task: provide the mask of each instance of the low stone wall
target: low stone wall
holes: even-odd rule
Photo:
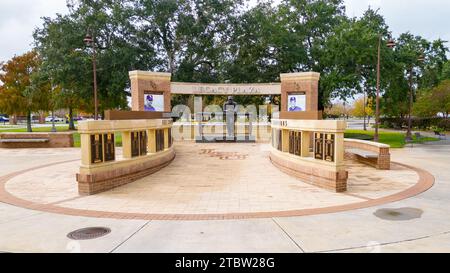
[[[372,152],[378,154],[378,158],[366,158],[353,154],[346,152],[347,156],[354,157],[352,158],[356,159],[361,162],[374,167],[381,170],[390,170],[390,161],[391,163],[390,154],[390,146],[388,145],[370,141],[359,140],[355,139],[344,139],[344,143],[345,149],[358,149],[367,151]]]
[[[310,159],[304,159],[299,157],[295,157],[289,154],[283,153],[273,149],[270,154],[271,162],[282,171],[288,174],[296,177],[309,184],[335,192],[343,192],[347,191],[347,186],[348,172],[327,164],[321,164],[317,162],[314,162]]]
[[[37,132],[35,133],[0,133],[0,139],[11,139],[26,140],[22,142],[9,142],[11,143],[4,142],[0,142],[0,148],[65,148],[74,147],[73,132],[44,133]],[[27,139],[46,139],[49,141],[43,142],[27,142]]]
[[[106,191],[130,183],[154,173],[169,165],[175,159],[175,153],[172,147],[168,150],[155,155],[149,155],[128,160],[118,161],[108,164],[108,163],[100,165],[96,168],[91,166],[89,170],[90,174],[83,174],[83,166],[81,169],[81,173],[77,174],[78,187],[80,195],[91,195]]]

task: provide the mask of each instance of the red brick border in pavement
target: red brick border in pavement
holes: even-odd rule
[[[207,214],[156,214],[134,213],[113,212],[89,210],[66,208],[57,206],[58,202],[51,204],[40,204],[19,198],[6,191],[5,185],[11,179],[24,173],[60,164],[72,162],[77,160],[69,160],[55,163],[43,165],[20,171],[14,172],[4,176],[0,177],[0,202],[23,208],[45,212],[74,216],[92,217],[99,218],[122,219],[157,220],[187,220],[191,221],[204,220],[219,220],[242,219],[306,216],[310,215],[334,213],[371,207],[398,201],[415,196],[428,190],[434,185],[435,179],[433,175],[422,169],[399,163],[392,162],[392,164],[396,164],[412,170],[418,174],[419,178],[418,182],[413,186],[401,192],[388,196],[376,199],[372,199],[357,203],[327,207],[285,211],[262,212],[252,213]]]

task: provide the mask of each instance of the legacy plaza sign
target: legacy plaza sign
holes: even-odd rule
[[[259,84],[212,84],[186,83],[172,82],[171,85],[171,94],[208,95],[281,95],[281,86],[279,83]]]

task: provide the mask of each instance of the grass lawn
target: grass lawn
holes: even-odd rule
[[[0,132],[27,132],[27,129],[25,128],[0,128]],[[38,127],[32,128],[33,132],[51,132],[51,126],[49,127]],[[68,128],[68,126],[57,126],[57,132],[65,132],[69,131]]]
[[[0,128],[0,133],[5,132],[23,132],[23,133],[27,132],[27,128]],[[78,132],[74,131],[73,137],[74,139],[74,147],[79,147],[81,146],[80,135]],[[51,132],[51,126],[47,127],[35,127],[33,128],[33,132]],[[122,136],[120,132],[119,132],[115,134],[115,142],[117,147],[121,147],[122,145]],[[57,126],[57,132],[69,132],[68,125],[66,126]]]
[[[380,131],[379,134],[379,139],[380,143],[388,144],[393,148],[402,148],[406,145],[405,138],[405,133],[392,132],[388,132]],[[345,138],[350,138],[366,140],[373,140],[374,131],[354,130],[347,130],[345,134]],[[420,143],[432,141],[438,141],[439,139],[431,137],[424,137],[419,140],[418,141],[414,135],[413,138],[413,143]]]

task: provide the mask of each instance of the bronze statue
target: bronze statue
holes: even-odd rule
[[[237,103],[234,101],[233,96],[229,96],[227,101],[224,103],[223,107],[223,111],[225,112],[232,107],[233,111],[237,111],[236,110]]]

